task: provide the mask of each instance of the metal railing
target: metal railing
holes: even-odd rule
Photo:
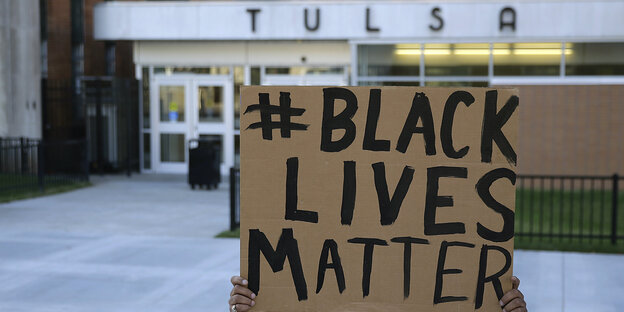
[[[577,240],[598,243],[606,243],[617,244],[619,240],[624,239],[624,223],[620,197],[624,197],[624,193],[620,188],[620,181],[624,178],[616,174],[611,176],[561,176],[539,175],[518,175],[515,223],[515,236],[531,240],[556,241],[563,242]]]
[[[47,186],[57,186],[80,182],[88,181],[88,165],[86,155],[86,140],[72,140],[45,142],[37,139],[19,138],[0,138],[0,194],[9,194],[24,191],[44,191]]]
[[[88,144],[86,151],[89,166],[92,172],[100,173],[125,171],[129,176],[132,170],[139,170],[139,158],[138,91],[138,82],[133,79],[115,78],[107,76],[101,77],[91,77],[81,76],[78,83],[72,80],[58,80],[42,79],[42,134],[45,141],[86,140]]]

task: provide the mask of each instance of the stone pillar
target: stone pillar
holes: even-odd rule
[[[39,0],[5,0],[0,2],[0,61],[0,137],[18,137],[41,138],[41,76]]]

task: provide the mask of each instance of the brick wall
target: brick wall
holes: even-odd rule
[[[71,79],[71,0],[47,0],[48,48],[48,77],[51,79]],[[103,0],[84,0],[84,25],[85,29],[84,48],[84,74],[88,76],[99,76],[106,75],[106,55],[105,42],[94,40],[93,35],[93,8],[96,3],[103,2]],[[116,76],[123,77],[134,77],[134,66],[132,58],[132,42],[118,41],[116,49]]]
[[[47,36],[48,42],[48,79],[71,79],[71,13],[70,0],[47,0],[47,20],[48,32]]]
[[[93,76],[106,75],[106,49],[104,41],[96,41],[93,37],[93,6],[97,3],[103,0],[84,0],[85,30],[85,36],[84,40],[85,44],[84,55],[85,53],[85,62],[84,73],[88,76]]]

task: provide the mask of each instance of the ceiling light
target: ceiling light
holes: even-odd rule
[[[455,55],[489,55],[490,51],[489,49],[455,49],[454,52]]]
[[[424,54],[427,55],[450,55],[451,53],[452,52],[448,49],[425,49]]]
[[[398,55],[419,55],[421,54],[421,50],[419,49],[396,49],[395,52]]]
[[[562,51],[561,49],[515,49],[513,52],[514,55],[561,55]],[[569,55],[573,53],[571,49],[565,49],[565,55]]]

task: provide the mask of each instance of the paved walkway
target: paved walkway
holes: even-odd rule
[[[61,311],[74,312],[125,311],[132,312],[171,311],[192,312],[227,311],[227,299],[229,295],[229,277],[239,271],[239,241],[235,239],[214,239],[215,235],[229,227],[229,199],[225,183],[216,191],[197,190],[191,191],[183,176],[149,175],[137,175],[129,179],[125,177],[93,177],[94,186],[68,193],[0,205],[0,311]]]
[[[183,176],[151,175],[137,175],[129,179],[125,177],[93,177],[95,186],[68,193],[0,205],[0,311],[50,312],[54,311],[81,312],[162,312],[227,311],[226,303],[230,289],[229,277],[239,271],[239,241],[235,239],[214,239],[214,235],[228,227],[228,194],[225,183],[216,191],[190,190]],[[521,287],[529,303],[529,311],[582,311],[609,312],[624,311],[624,306],[619,297],[624,291],[624,256],[550,252],[516,251],[514,271],[522,280]]]

